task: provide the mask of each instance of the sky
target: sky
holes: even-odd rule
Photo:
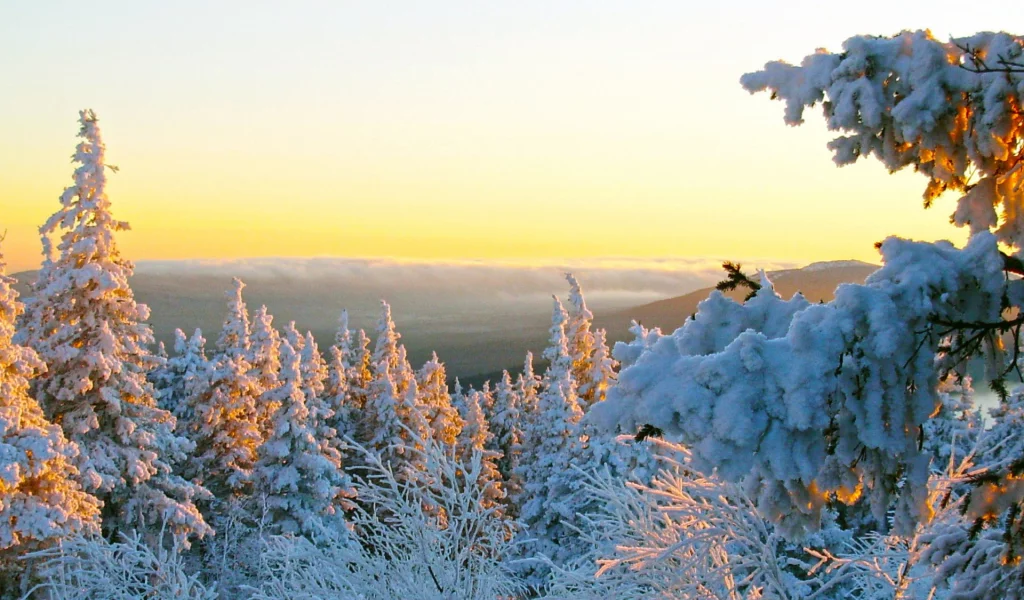
[[[951,197],[924,211],[919,200],[926,180],[912,173],[889,174],[876,162],[836,168],[825,145],[830,138],[817,115],[797,129],[783,125],[781,104],[742,91],[737,79],[773,59],[799,60],[819,47],[837,50],[848,36],[928,28],[941,38],[1024,23],[1024,4],[1007,2],[998,9],[972,10],[961,2],[862,1],[857,3],[735,0],[731,2],[389,2],[298,1],[0,2],[0,230],[7,229],[3,250],[12,272],[39,265],[38,227],[58,206],[57,198],[70,179],[78,109],[92,107],[100,118],[109,162],[121,167],[108,186],[116,215],[133,226],[118,239],[123,252],[133,260],[230,259],[245,257],[384,257],[430,261],[491,261],[528,264],[553,260],[724,258],[770,263],[852,259],[877,261],[873,243],[891,234],[927,240],[964,238],[948,224]]]

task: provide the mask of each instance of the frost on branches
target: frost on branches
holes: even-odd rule
[[[104,527],[113,531],[148,526],[166,517],[177,534],[205,533],[209,530],[191,500],[202,490],[172,474],[172,463],[185,457],[192,444],[174,435],[174,417],[155,406],[155,392],[146,377],[160,361],[146,349],[154,342],[150,328],[144,324],[150,309],[135,302],[128,280],[134,270],[131,262],[121,257],[114,240],[115,233],[127,229],[129,224],[113,219],[106,191],[105,150],[95,114],[88,110],[80,112],[80,141],[74,155],[74,183],[60,196],[61,208],[39,229],[45,240],[51,235],[60,235],[57,258],[45,261],[25,316],[24,336],[48,368],[37,380],[38,399],[49,419],[61,424],[68,439],[78,445],[80,452],[76,462],[84,488],[103,501]]]
[[[0,559],[5,559],[12,549],[22,552],[31,551],[73,534],[98,529],[99,504],[94,497],[82,491],[78,481],[78,473],[71,461],[79,450],[66,440],[61,428],[46,420],[39,405],[29,394],[29,382],[44,366],[32,350],[12,342],[15,320],[21,313],[22,307],[12,286],[15,280],[5,274],[5,263],[0,253],[0,466]]]
[[[785,121],[793,126],[803,122],[803,110],[821,102],[828,129],[842,133],[828,144],[839,166],[873,155],[892,172],[910,166],[930,178],[924,196],[926,207],[946,189],[960,194],[952,221],[975,232],[993,230],[1000,241],[1019,250],[1024,249],[1024,171],[1021,166],[1020,148],[1024,140],[1024,121],[1020,114],[1024,89],[1024,68],[1000,67],[1020,63],[1024,54],[1024,38],[1004,33],[981,33],[944,42],[934,39],[928,31],[915,31],[891,37],[859,36],[847,39],[840,54],[821,51],[806,57],[798,67],[778,60],[766,64],[763,70],[742,76],[741,83],[749,92],[767,91],[786,103]]]
[[[948,342],[941,323],[957,321],[998,322],[1007,285],[995,235],[979,232],[962,251],[946,243],[925,244],[890,238],[880,246],[886,264],[862,285],[841,285],[829,304],[809,305],[800,297],[784,302],[767,286],[742,306],[716,293],[699,305],[697,314],[673,334],[660,339],[623,372],[609,400],[594,406],[593,414],[605,427],[624,426],[628,431],[649,423],[691,448],[697,468],[715,471],[727,481],[742,481],[758,508],[788,535],[799,535],[818,526],[822,507],[832,498],[848,504],[866,496],[880,523],[895,502],[895,526],[904,533],[932,515],[926,500],[930,458],[921,446],[922,425],[939,408],[937,352]]]
[[[417,454],[416,462],[424,466],[423,475],[413,482],[398,476],[393,468],[365,448],[366,477],[356,484],[362,506],[353,511],[352,522],[362,544],[339,542],[317,545],[302,537],[272,537],[267,542],[265,578],[252,600],[289,600],[295,598],[324,598],[382,600],[413,598],[428,600],[493,600],[497,598],[522,598],[522,586],[507,569],[503,561],[512,553],[514,524],[501,516],[501,507],[487,501],[488,490],[477,483],[486,477],[482,452],[473,452],[461,462],[450,449],[429,438],[421,445],[400,448],[402,454]]]

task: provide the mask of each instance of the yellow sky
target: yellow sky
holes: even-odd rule
[[[456,259],[509,259],[702,256],[809,261],[851,258],[876,260],[872,244],[889,234],[927,239],[964,237],[949,225],[950,199],[925,212],[919,200],[925,181],[910,173],[891,176],[875,162],[837,169],[824,145],[830,137],[817,116],[796,130],[782,125],[782,105],[741,91],[738,76],[776,57],[796,61],[819,46],[836,47],[848,35],[924,27],[960,35],[1024,20],[1009,18],[1017,6],[989,16],[966,13],[958,2],[921,13],[912,2],[865,2],[856,15],[831,14],[817,2],[748,2],[697,8],[676,2],[564,4],[529,2],[504,5],[401,3],[386,7],[354,2],[246,3],[175,3],[173,7],[104,1],[87,11],[74,3],[13,3],[0,9],[0,135],[0,226],[9,232],[3,248],[12,271],[36,267],[40,254],[35,228],[56,208],[58,195],[70,179],[78,107],[96,109],[112,162],[122,168],[108,188],[117,214],[134,228],[120,238],[122,250],[132,259],[334,255]]]

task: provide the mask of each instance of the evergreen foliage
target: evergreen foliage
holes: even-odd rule
[[[61,425],[66,437],[80,448],[75,462],[83,488],[103,502],[103,527],[109,532],[146,528],[163,519],[170,519],[172,531],[181,536],[210,532],[192,501],[203,490],[173,474],[172,466],[191,451],[192,443],[174,434],[175,418],[156,406],[155,391],[146,377],[161,363],[147,348],[154,343],[152,331],[145,323],[150,309],[135,302],[128,280],[134,270],[131,262],[120,256],[114,235],[129,228],[127,223],[113,219],[106,190],[107,164],[97,117],[91,110],[80,111],[80,140],[73,158],[76,165],[72,184],[60,196],[60,207],[40,229],[42,236],[59,235],[56,258],[48,251],[31,299],[26,302],[23,337],[47,367],[35,382],[36,395],[48,419]]]

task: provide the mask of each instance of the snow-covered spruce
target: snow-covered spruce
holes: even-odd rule
[[[521,486],[520,478],[515,472],[519,464],[522,451],[522,415],[520,410],[521,400],[508,372],[504,371],[501,379],[494,390],[494,401],[488,421],[491,434],[487,448],[499,454],[496,464],[505,488],[508,499],[518,496]]]
[[[334,376],[338,381],[343,375],[345,382],[344,399],[342,403],[346,406],[350,417],[349,430],[355,432],[356,414],[364,407],[371,377],[371,355],[369,351],[370,342],[362,328],[356,332],[349,329],[348,312],[343,310],[339,319],[339,327],[335,337],[335,343],[331,349],[332,361],[336,359],[341,370]]]
[[[216,344],[218,353],[232,357],[246,358],[249,351],[251,331],[248,310],[243,298],[242,290],[245,286],[244,282],[236,276],[233,280],[233,286],[231,291],[227,292],[228,304],[228,312],[225,318],[221,332]]]
[[[218,346],[218,352],[206,369],[204,384],[198,387],[198,393],[189,399],[189,410],[193,416],[187,427],[188,435],[196,444],[194,456],[184,471],[188,477],[201,482],[221,501],[230,502],[246,496],[251,492],[251,477],[258,447],[264,438],[259,426],[257,402],[261,392],[251,366],[246,358],[249,348],[248,318],[241,295],[242,281],[235,279],[234,290],[228,293],[228,312]]]
[[[423,471],[422,452],[410,452],[409,449],[421,448],[425,440],[432,438],[429,424],[416,398],[415,380],[399,383],[393,378],[387,361],[383,360],[377,364],[363,412],[360,433],[367,449],[385,465],[389,466],[400,479],[416,479]]]
[[[11,554],[37,550],[76,533],[98,531],[99,503],[94,497],[82,491],[78,481],[78,473],[72,462],[78,452],[77,446],[67,441],[60,427],[46,420],[39,405],[29,394],[29,380],[45,367],[32,350],[12,342],[15,321],[23,310],[13,286],[14,280],[6,275],[4,258],[0,253],[0,459],[0,563],[4,568]]]
[[[570,455],[578,434],[578,425],[583,413],[578,400],[566,332],[567,315],[559,300],[555,297],[549,344],[543,356],[550,361],[537,398],[537,407],[523,425],[523,447],[517,473],[522,481],[522,490],[516,502],[523,527],[523,551],[530,556],[542,554],[559,565],[570,557],[571,552],[562,547],[562,543],[570,541],[573,532],[565,524],[576,518],[567,504],[568,490],[564,488],[558,474],[569,468]],[[537,567],[527,576],[532,586],[542,582],[546,569],[535,563],[527,567]]]
[[[49,235],[60,235],[55,259],[49,251],[23,319],[23,337],[47,366],[36,382],[37,397],[47,417],[61,425],[68,440],[77,444],[80,452],[75,461],[84,489],[103,501],[103,527],[110,532],[150,527],[164,518],[176,536],[204,535],[210,531],[192,501],[204,490],[174,475],[171,467],[193,450],[191,442],[174,434],[175,418],[155,405],[155,391],[146,376],[161,362],[147,348],[154,343],[152,331],[145,323],[150,309],[136,302],[128,282],[134,265],[119,254],[114,234],[129,228],[127,223],[113,219],[106,190],[107,165],[97,117],[90,109],[80,112],[80,140],[74,155],[74,182],[60,196],[60,207],[40,229],[49,250]]]
[[[419,397],[419,402],[422,406],[433,436],[441,444],[451,446],[455,444],[461,428],[459,411],[452,405],[452,401],[447,384],[447,375],[444,365],[438,358],[436,352],[431,357],[416,374]]]
[[[800,297],[784,302],[767,286],[743,306],[715,293],[699,305],[697,315],[673,334],[662,338],[620,373],[619,383],[607,401],[593,407],[594,416],[607,427],[652,424],[692,448],[698,468],[716,471],[728,481],[743,481],[765,515],[791,535],[816,528],[824,502],[833,496],[846,503],[867,496],[880,522],[895,499],[895,525],[903,533],[932,515],[926,501],[930,457],[919,447],[923,424],[939,406],[936,354],[942,341],[936,330],[935,320],[993,321],[999,318],[1005,282],[995,236],[978,233],[962,251],[946,243],[926,244],[890,238],[880,246],[886,264],[862,285],[841,285],[829,304],[809,305]]]
[[[485,395],[479,391],[471,391],[460,405],[461,425],[455,447],[456,459],[465,464],[472,462],[475,455],[481,464],[480,474],[477,484],[481,490],[481,500],[488,507],[501,503],[505,496],[502,486],[502,477],[496,466],[496,462],[500,457],[500,453],[487,449],[493,438],[479,401]]]
[[[278,386],[278,374],[281,368],[280,355],[281,335],[273,326],[273,317],[264,305],[254,313],[252,320],[249,346],[246,358],[250,367],[250,373],[260,394],[256,402],[256,421],[264,439],[269,435],[271,427],[271,418],[279,407],[269,398]]]
[[[1006,33],[983,33],[941,41],[926,31],[906,31],[892,37],[856,36],[844,41],[842,53],[819,51],[804,58],[799,67],[780,61],[768,62],[761,71],[745,74],[740,83],[751,92],[767,91],[786,103],[785,122],[792,125],[802,124],[804,109],[821,103],[828,129],[842,133],[828,144],[838,165],[850,164],[863,157],[875,156],[891,172],[910,166],[930,179],[924,194],[926,206],[947,189],[960,194],[952,221],[975,232],[993,230],[1002,242],[1021,250],[1024,246],[1024,170],[1020,165],[1019,149],[1024,139],[1019,113],[1024,93],[1024,68],[1000,69],[999,59],[1019,64],[1024,56],[1024,38]]]
[[[353,496],[351,486],[341,469],[341,460],[337,449],[317,439],[303,390],[301,358],[285,339],[280,350],[281,363],[280,384],[273,394],[273,400],[279,408],[272,418],[272,427],[268,438],[260,447],[254,473],[255,491],[264,501],[269,512],[271,533],[315,534],[325,527],[345,537],[344,510],[352,507],[347,499]]]
[[[190,408],[190,399],[202,393],[202,386],[206,385],[207,380],[206,376],[209,363],[205,353],[206,341],[201,331],[198,327],[188,339],[180,328],[175,330],[175,355],[168,358],[165,364],[158,370],[159,374],[152,377],[157,393],[158,405],[172,414],[177,419],[177,430],[181,432],[187,430],[187,425],[194,417]]]

